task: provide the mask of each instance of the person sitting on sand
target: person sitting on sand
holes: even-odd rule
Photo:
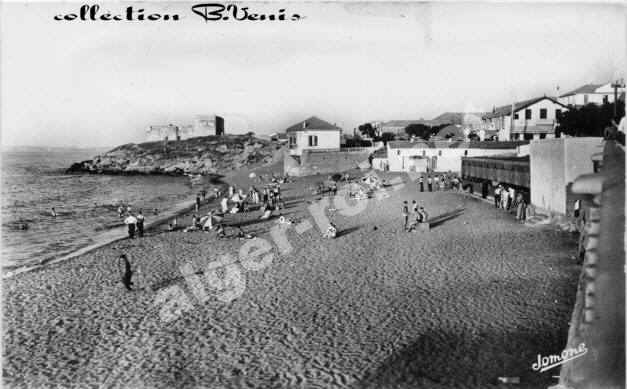
[[[424,208],[425,207],[420,206],[418,213],[419,217],[419,221],[420,223],[424,223],[428,222],[429,216],[427,212]]]
[[[336,238],[337,234],[337,230],[336,226],[332,223],[330,222],[328,227],[324,234],[323,235],[324,238],[332,238],[330,239]]]
[[[271,218],[270,217],[272,212],[272,208],[270,207],[268,203],[264,203],[264,204],[261,209],[262,213],[263,213],[261,217],[259,218],[262,220]]]
[[[218,238],[225,238],[226,236],[225,229],[223,225],[221,224],[217,226],[217,234]]]
[[[137,219],[132,213],[129,213],[128,217],[124,220],[124,223],[127,224],[128,228],[128,235],[130,239],[134,239],[136,229]]]

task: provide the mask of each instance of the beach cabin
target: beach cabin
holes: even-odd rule
[[[498,131],[498,141],[523,140],[554,138],[559,116],[563,112],[568,110],[567,106],[550,97],[543,96],[495,108],[492,112],[488,113],[483,116],[483,128],[487,131]]]
[[[341,136],[342,130],[335,125],[313,116],[307,119],[290,126],[286,131],[288,136],[289,154],[295,156],[301,156],[304,150],[319,151],[339,151],[341,146]]]

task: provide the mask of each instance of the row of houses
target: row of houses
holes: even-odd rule
[[[383,122],[372,122],[378,133],[392,133],[396,135],[404,135],[407,127],[413,124],[419,124],[431,127],[449,125],[434,136],[435,140],[447,139],[458,140],[468,139],[471,133],[477,134],[481,141],[491,139],[502,141],[527,140],[554,138],[560,115],[570,109],[592,103],[600,105],[606,103],[613,103],[616,99],[625,101],[625,88],[622,82],[616,85],[611,83],[599,84],[588,84],[571,91],[560,96],[552,97],[546,95],[506,104],[495,108],[490,112],[448,112],[430,120],[394,120]]]

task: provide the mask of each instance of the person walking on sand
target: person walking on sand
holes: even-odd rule
[[[409,212],[408,205],[407,201],[403,201],[403,204],[401,212],[402,212],[403,220],[403,229],[406,230],[407,230],[409,216]]]
[[[133,291],[132,287],[133,283],[132,280],[132,276],[133,272],[132,271],[130,262],[125,254],[121,254],[118,260],[118,268],[122,260],[123,262],[124,268],[123,272],[121,271],[122,278],[122,282],[125,287],[128,291]]]
[[[143,237],[144,233],[144,221],[145,219],[142,213],[142,212],[141,208],[138,212],[138,215],[136,216],[137,222],[137,229],[138,235],[139,237]]]
[[[129,239],[134,239],[135,235],[137,220],[138,219],[132,215],[134,214],[130,213],[124,221],[125,225],[126,223],[128,227],[128,233]]]
[[[424,185],[423,176],[421,175],[419,179],[420,191],[420,192],[424,192]]]
[[[428,186],[428,191],[431,192],[432,192],[433,187],[432,183],[432,179],[431,176],[428,176],[427,180]]]
[[[123,207],[124,206],[120,205],[117,210],[119,215],[119,218],[122,219],[124,215],[123,216],[124,209],[123,211]]]

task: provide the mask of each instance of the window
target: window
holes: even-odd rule
[[[547,109],[543,108],[541,109],[540,110],[540,119],[546,119],[547,117]]]
[[[399,155],[400,157],[401,151],[399,150],[397,150],[397,155]]]
[[[423,149],[422,154],[423,157],[426,156],[426,150],[424,150]]]
[[[584,105],[587,104],[588,104],[588,102],[589,96],[586,94],[584,94]]]
[[[439,150],[438,152],[438,156],[442,156],[442,150]]]
[[[517,113],[514,114],[514,119],[517,120],[519,119],[519,114]]]
[[[296,137],[294,136],[290,136],[289,139],[289,146],[292,147],[296,146]]]
[[[603,98],[603,104],[608,104],[609,102],[609,95],[604,95]]]
[[[540,135],[540,139],[545,139],[546,138],[546,134],[545,133],[541,133]]]
[[[555,118],[558,119],[560,118],[561,114],[561,109],[556,109],[555,112]]]
[[[464,156],[467,156],[468,154],[468,150],[464,150]]]
[[[531,109],[526,109],[525,112],[525,119],[528,120],[532,119],[532,114]]]
[[[310,135],[308,138],[308,143],[310,147],[317,146],[318,144],[318,137],[314,135]]]

